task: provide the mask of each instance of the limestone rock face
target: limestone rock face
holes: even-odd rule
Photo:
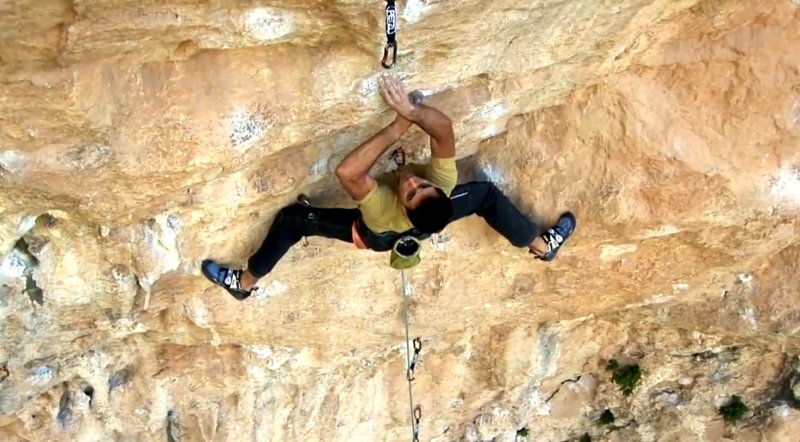
[[[207,282],[197,268],[206,257],[241,266],[259,245],[275,212],[304,191],[319,205],[352,205],[331,174],[341,157],[393,118],[375,90],[385,38],[382,1],[178,1],[0,1],[0,439],[11,441],[391,441],[412,439],[405,369],[405,339],[399,274],[388,266],[388,256],[319,237],[294,247],[252,298],[241,303]],[[617,2],[518,0],[399,0],[398,63],[392,71],[453,119],[462,181],[491,180],[544,226],[568,208],[578,217],[578,229],[554,262],[542,263],[510,245],[477,216],[461,220],[424,244],[422,264],[407,272],[412,334],[424,342],[413,384],[414,403],[421,405],[420,441],[721,441],[790,441],[800,434],[800,42],[800,6],[796,0],[625,0]],[[400,142],[415,161],[428,158],[426,134],[415,128]],[[628,396],[613,379],[612,360],[641,374]],[[717,410],[737,395],[748,409],[736,423],[725,422]],[[387,158],[374,171],[390,168]]]

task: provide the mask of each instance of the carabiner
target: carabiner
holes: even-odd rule
[[[388,69],[393,68],[396,62],[397,52],[397,46],[396,42],[389,42],[385,47],[381,63],[384,68]],[[389,54],[390,48],[392,51],[392,56],[391,63],[387,65],[387,61]]]
[[[414,371],[415,367],[413,365],[415,364],[411,363],[413,364],[408,368],[407,369],[407,381],[409,381],[410,382],[415,380],[414,375]]]
[[[422,347],[422,342],[420,338],[418,337],[413,340],[413,347],[416,354],[417,354],[421,351]]]

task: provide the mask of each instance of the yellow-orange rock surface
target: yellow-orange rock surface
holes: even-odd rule
[[[388,266],[388,256],[317,237],[292,249],[252,298],[240,303],[199,275],[199,262],[207,256],[240,266],[258,246],[275,212],[304,191],[319,205],[352,205],[331,173],[343,155],[393,118],[375,90],[384,43],[383,2],[359,0],[192,1],[0,0],[0,441],[388,441],[411,440],[400,276]],[[477,216],[459,221],[425,243],[422,263],[407,273],[412,333],[424,342],[412,390],[422,409],[421,441],[655,441],[798,441],[800,436],[800,5],[797,0],[621,0],[616,2],[520,0],[399,0],[398,63],[392,71],[455,121],[461,180],[491,179],[528,213],[546,225],[568,208],[578,217],[578,230],[555,261],[546,264],[509,245]],[[629,397],[622,394],[605,365],[612,359],[641,368],[641,380]],[[736,424],[725,423],[717,411],[736,394],[751,410]],[[427,137],[415,128],[401,142],[416,160],[427,159]],[[610,425],[597,421],[606,408],[616,417]]]

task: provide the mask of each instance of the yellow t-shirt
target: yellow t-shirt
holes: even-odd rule
[[[397,194],[397,181],[399,173],[406,170],[422,178],[426,179],[442,190],[449,196],[457,183],[457,172],[455,158],[432,158],[428,165],[414,164],[408,164],[376,177],[376,184],[370,192],[358,203],[364,222],[369,229],[376,233],[381,233],[389,231],[403,232],[413,227]]]

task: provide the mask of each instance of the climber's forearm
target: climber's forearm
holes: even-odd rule
[[[345,156],[336,169],[336,175],[340,180],[353,180],[366,176],[372,167],[388,148],[392,146],[409,127],[411,123],[401,117],[397,119],[367,140]]]
[[[451,120],[442,112],[432,107],[427,106],[423,104],[417,104],[408,116],[410,120],[424,130],[431,138],[431,146],[432,156],[438,158],[451,158],[455,156],[455,138]]]

